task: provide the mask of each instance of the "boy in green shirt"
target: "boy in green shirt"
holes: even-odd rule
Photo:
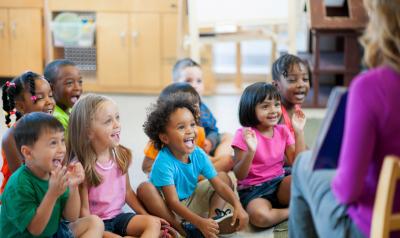
[[[80,201],[78,186],[84,181],[84,172],[82,166],[79,162],[73,162],[66,166],[63,162],[66,154],[66,149],[64,141],[64,129],[60,122],[52,116],[41,112],[32,112],[21,118],[15,128],[14,135],[17,146],[26,161],[10,178],[1,197],[2,205],[0,213],[0,237],[4,238],[19,237],[17,238],[32,237],[102,237],[104,229],[102,221],[97,216],[90,216],[79,219]]]

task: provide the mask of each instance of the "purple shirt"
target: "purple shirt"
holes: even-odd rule
[[[281,124],[274,126],[273,138],[269,138],[261,134],[256,128],[251,128],[255,131],[258,144],[247,177],[242,180],[238,180],[238,184],[239,188],[243,188],[259,184],[284,174],[284,170],[283,168],[285,151],[286,147],[294,144],[294,139],[286,125]],[[243,136],[243,127],[237,130],[232,143],[232,147],[235,147],[243,151],[247,151],[247,146]]]
[[[400,74],[387,66],[383,66],[378,68],[370,70],[364,74],[359,75],[350,86],[346,112],[344,137],[337,172],[332,182],[333,192],[340,203],[348,205],[348,213],[359,229],[368,237],[370,233],[372,214],[378,180],[384,157],[391,154],[400,156],[400,112],[399,108],[400,100]],[[399,201],[400,195],[400,187],[398,183],[395,201]],[[396,211],[400,209],[400,202],[394,202]]]

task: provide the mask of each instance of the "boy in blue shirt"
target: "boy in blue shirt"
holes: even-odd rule
[[[84,172],[82,166],[79,162],[73,162],[66,166],[62,165],[66,154],[66,149],[64,141],[64,129],[61,123],[53,116],[40,112],[32,112],[21,118],[15,128],[14,135],[17,146],[26,161],[10,178],[1,197],[2,204],[0,218],[0,237],[4,238],[19,237],[53,237],[57,238],[82,237],[102,237],[104,229],[102,221],[96,216],[90,216],[79,219],[80,201],[78,187],[84,180]]]
[[[248,217],[237,198],[228,184],[233,185],[225,172],[217,173],[204,151],[195,145],[197,118],[198,113],[190,94],[184,93],[177,93],[170,96],[165,100],[157,103],[149,115],[144,125],[145,134],[153,141],[156,148],[160,150],[152,169],[150,176],[150,182],[160,190],[158,191],[147,184],[147,189],[143,190],[143,185],[138,193],[145,194],[147,198],[142,200],[149,212],[165,219],[184,235],[188,237],[216,237],[218,233],[225,234],[230,233],[243,228],[248,222]],[[233,214],[228,215],[221,211],[225,204],[227,200],[233,207]],[[198,175],[208,178],[198,183]],[[184,221],[180,224],[181,217]]]

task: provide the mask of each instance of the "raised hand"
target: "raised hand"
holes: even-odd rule
[[[84,181],[85,175],[84,170],[81,163],[76,161],[72,161],[67,167],[68,168],[67,175],[69,180],[69,184],[68,185],[72,187],[74,186],[78,186],[80,184]]]
[[[67,187],[69,182],[66,173],[67,168],[64,166],[59,166],[57,167],[52,172],[51,170],[49,181],[49,187],[48,192],[53,195],[57,197],[61,196],[66,190]]]
[[[304,112],[300,109],[299,109],[295,111],[292,117],[292,124],[295,131],[302,131],[304,128],[306,122],[306,118]]]
[[[257,147],[258,142],[257,140],[256,135],[254,130],[248,127],[245,127],[243,131],[243,137],[245,141],[249,151],[255,151]]]

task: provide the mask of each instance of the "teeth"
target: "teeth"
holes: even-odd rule
[[[189,147],[193,147],[194,145],[194,140],[192,139],[187,139],[185,140],[184,141],[185,145],[187,145]]]

